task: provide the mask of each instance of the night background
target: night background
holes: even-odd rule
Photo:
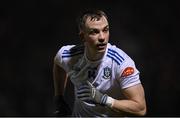
[[[52,73],[53,61],[54,56],[61,46],[69,44],[77,44],[81,41],[78,38],[78,32],[76,22],[76,17],[81,11],[87,8],[96,8],[104,10],[107,14],[109,18],[110,30],[110,43],[114,44],[126,52],[135,62],[137,67],[141,73],[140,77],[145,90],[147,106],[147,116],[180,116],[180,111],[179,107],[180,103],[180,77],[179,73],[180,61],[179,52],[180,50],[178,42],[180,38],[179,31],[180,23],[179,19],[180,9],[178,1],[162,1],[162,2],[146,0],[147,1],[133,1],[128,0],[124,1],[106,0],[99,1],[91,0],[76,0],[72,1],[68,0],[21,0],[17,1],[9,0],[0,1],[0,86],[0,116],[51,116],[54,109],[53,98],[54,93]],[[72,102],[71,96],[68,96],[69,104]]]

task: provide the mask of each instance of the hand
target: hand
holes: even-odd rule
[[[107,97],[109,97],[105,94],[103,94],[99,91],[88,81],[86,81],[88,82],[84,84],[79,87],[77,91],[77,97],[83,101],[90,103],[92,102],[98,104],[105,105],[107,100]]]
[[[63,96],[54,96],[55,110],[54,115],[57,116],[71,116],[71,110],[68,106],[68,104],[64,101]]]

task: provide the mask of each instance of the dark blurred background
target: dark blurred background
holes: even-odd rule
[[[178,1],[160,1],[162,2],[148,0],[144,1],[126,0],[127,1],[107,0],[100,1],[90,0],[76,0],[72,1],[68,0],[4,0],[0,2],[0,69],[0,116],[51,116],[54,108],[53,103],[53,96],[54,94],[52,73],[53,59],[59,48],[63,45],[79,43],[76,21],[77,15],[83,10],[87,8],[98,8],[104,10],[109,17],[110,29],[110,43],[115,44],[126,52],[136,63],[137,67],[141,73],[141,80],[145,89],[148,111],[146,116],[180,116],[179,101],[180,88],[179,61],[179,46],[178,41],[180,37],[179,34],[179,19],[180,9]],[[68,98],[71,99],[70,95]]]

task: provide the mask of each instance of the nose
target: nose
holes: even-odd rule
[[[98,40],[100,41],[98,42],[104,42],[105,38],[105,36],[103,32],[100,32]]]

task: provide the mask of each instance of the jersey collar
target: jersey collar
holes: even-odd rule
[[[104,61],[107,54],[108,49],[110,45],[108,42],[106,50],[102,58],[96,61],[92,61],[87,58],[86,49],[85,47],[85,49],[84,56],[86,61],[91,64],[99,63]]]

